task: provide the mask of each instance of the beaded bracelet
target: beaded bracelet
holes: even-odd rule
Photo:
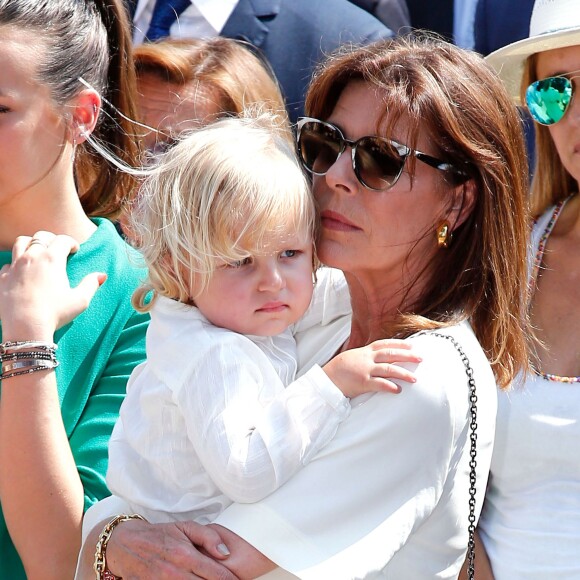
[[[49,360],[53,360],[55,358],[54,353],[47,351],[18,351],[16,352],[0,355],[0,362],[20,360],[23,359],[30,359],[32,355],[37,359]]]
[[[116,516],[105,525],[99,537],[96,547],[95,558],[93,567],[96,576],[96,580],[113,580],[118,578],[107,569],[106,558],[106,549],[112,533],[117,525],[125,521],[133,519],[139,519],[143,521],[148,521],[140,515],[136,514],[129,515],[125,514],[121,514]]]

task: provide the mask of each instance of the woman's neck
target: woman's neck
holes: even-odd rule
[[[569,198],[565,205],[559,218],[554,227],[553,234],[556,237],[564,237],[568,236],[576,238],[580,235],[580,195],[576,194],[571,198]]]
[[[18,236],[26,235],[31,236],[38,231],[47,231],[57,234],[64,234],[72,237],[80,243],[84,243],[94,232],[97,226],[86,216],[73,183],[59,189],[55,188],[45,190],[41,192],[23,193],[0,207],[0,250],[10,250]]]
[[[376,340],[390,338],[389,330],[396,322],[401,312],[405,312],[420,294],[421,290],[418,283],[412,285],[407,281],[401,279],[400,272],[390,280],[386,276],[377,280],[345,272],[345,277],[348,283],[353,313],[351,327],[351,333],[345,348],[355,348],[366,345]]]

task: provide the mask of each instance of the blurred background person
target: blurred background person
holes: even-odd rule
[[[441,35],[447,40],[451,42],[453,38],[453,26],[454,0],[437,0],[436,4],[430,0],[407,0],[408,7],[410,15],[411,25],[414,28],[429,30],[437,33]]]
[[[214,1],[190,0],[126,0],[134,23],[134,40],[137,45],[146,40],[151,41],[167,36],[182,38],[203,38],[220,36],[247,41],[260,50],[271,65],[281,85],[290,119],[294,123],[303,113],[305,93],[315,67],[325,56],[344,43],[365,44],[379,39],[393,36],[393,31],[367,12],[347,0],[226,0]]]
[[[408,6],[406,0],[349,0],[354,4],[370,13],[382,22],[389,28],[397,34],[400,34],[410,27],[410,18]]]
[[[473,49],[474,45],[474,24],[475,16],[478,0],[454,0],[453,11],[453,42],[458,46],[468,49]]]
[[[154,153],[161,152],[174,142],[181,132],[201,126],[226,116],[237,115],[248,107],[256,106],[286,118],[284,101],[275,77],[268,64],[251,51],[250,47],[242,42],[220,37],[205,39],[163,39],[159,41],[138,46],[134,53],[137,76],[138,108],[141,122],[155,130],[144,133],[144,145],[147,150]]]
[[[485,56],[511,43],[527,38],[530,30],[530,21],[534,0],[513,0],[507,4],[504,0],[478,0],[475,14],[474,29],[474,50]],[[525,107],[519,107],[523,119],[530,173],[533,174],[535,152],[535,136],[534,123]]]
[[[474,24],[474,49],[485,56],[509,44],[528,37],[530,25],[530,21],[534,0],[513,0],[508,3],[503,0],[477,0]]]
[[[442,36],[447,40],[463,48],[472,49],[474,44],[474,21],[476,7],[478,0],[439,0],[436,4],[427,0],[407,0],[410,14],[411,24],[413,28],[430,30]]]

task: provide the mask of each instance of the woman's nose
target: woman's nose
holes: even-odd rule
[[[339,190],[348,193],[355,193],[358,188],[358,180],[354,172],[352,157],[352,149],[347,145],[345,149],[335,162],[328,170],[324,177],[328,186],[335,190]]]

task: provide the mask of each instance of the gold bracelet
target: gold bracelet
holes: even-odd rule
[[[116,516],[105,525],[99,537],[96,547],[95,558],[93,568],[96,575],[96,580],[103,580],[106,569],[107,571],[106,558],[106,548],[112,534],[116,526],[122,522],[134,519],[138,519],[146,521],[141,515],[137,514],[128,515],[126,514],[122,514]]]

